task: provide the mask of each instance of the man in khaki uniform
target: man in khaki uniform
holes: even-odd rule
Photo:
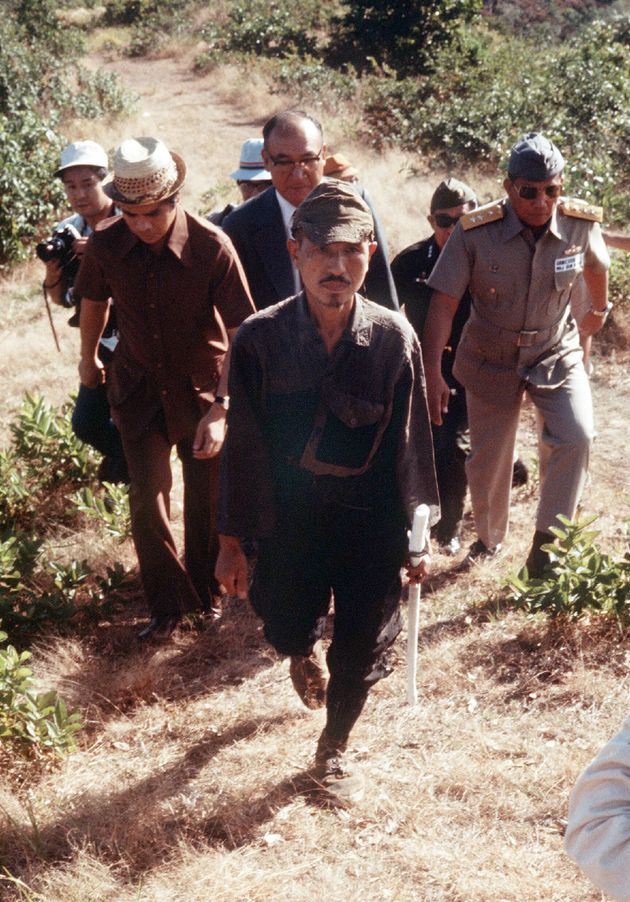
[[[439,425],[448,406],[449,390],[441,374],[441,358],[460,299],[468,287],[473,307],[460,342],[453,371],[466,390],[472,447],[466,465],[478,538],[470,548],[468,563],[496,554],[508,531],[513,452],[524,391],[528,392],[543,424],[540,442],[541,493],[532,547],[527,562],[530,576],[540,577],[549,559],[541,546],[554,539],[550,531],[560,513],[573,518],[583,489],[594,431],[591,396],[577,331],[570,309],[571,295],[585,282],[593,305],[581,322],[581,332],[594,335],[602,326],[608,313],[607,276],[609,257],[600,231],[601,209],[579,201],[562,197],[564,160],[559,150],[541,134],[529,133],[512,147],[503,199],[464,215],[443,251],[428,283],[435,291],[425,329],[423,347],[430,409],[433,420]]]

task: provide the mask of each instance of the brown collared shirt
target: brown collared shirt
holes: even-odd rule
[[[329,356],[309,310],[303,293],[254,315],[239,330],[233,344],[230,371],[230,405],[227,437],[222,456],[219,531],[229,535],[259,537],[271,534],[279,512],[331,502],[366,510],[402,510],[410,520],[417,504],[426,503],[433,507],[433,520],[437,519],[438,501],[420,347],[412,329],[402,316],[357,297],[348,327]]]
[[[75,288],[81,296],[103,303],[111,296],[115,302],[120,340],[108,378],[110,403],[115,420],[129,433],[142,429],[159,410],[163,409],[170,440],[174,442],[192,434],[203,411],[212,400],[228,345],[227,330],[238,327],[254,310],[244,274],[229,238],[221,232],[178,206],[173,227],[162,251],[157,256],[130,231],[122,217],[109,220],[96,230],[87,245]]]

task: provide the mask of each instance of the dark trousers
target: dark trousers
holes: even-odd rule
[[[111,418],[106,386],[102,384],[92,388],[80,385],[71,421],[74,433],[83,442],[98,450],[105,458],[102,474],[104,480],[113,483],[123,483],[130,482],[121,437]]]
[[[432,531],[434,538],[441,544],[446,544],[459,533],[464,510],[467,488],[467,480],[465,464],[469,446],[469,437],[465,391],[460,385],[451,397],[448,410],[440,426],[432,425],[432,431],[436,473],[440,500],[441,518]]]
[[[126,436],[123,428],[122,437],[131,479],[130,500],[132,531],[146,598],[152,617],[178,616],[198,608],[210,609],[213,594],[218,594],[218,587],[213,574],[219,547],[216,528],[219,458],[196,460],[192,453],[193,436],[180,441],[176,447],[182,464],[184,488],[184,565],[180,561],[169,524],[172,481],[170,458],[172,446],[168,438],[161,411],[139,435]]]
[[[404,561],[407,545],[406,524],[401,514],[353,509],[333,504],[283,516],[272,538],[261,540],[250,593],[251,605],[263,621],[265,636],[279,653],[289,655],[306,655],[323,634],[332,592],[334,596],[334,631],[327,658],[330,674],[327,698],[327,733],[331,738],[345,741],[362,710],[370,687],[390,672],[386,652],[402,628],[399,606],[401,591],[400,569]]]

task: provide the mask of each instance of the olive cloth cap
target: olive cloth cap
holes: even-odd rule
[[[374,231],[374,223],[372,213],[368,205],[350,184],[336,179],[327,179],[314,188],[296,210],[293,215],[291,223],[291,232],[294,237],[301,233],[318,246],[339,242],[358,243],[372,238]]]
[[[167,199],[177,193],[184,182],[186,174],[186,167],[181,157],[169,151],[160,140],[148,136],[124,140],[114,153],[113,160],[113,179],[104,186],[105,193],[114,201],[125,206],[139,206],[153,204]]]
[[[437,210],[453,208],[463,204],[471,202],[476,204],[477,200],[475,193],[467,184],[454,178],[448,178],[440,183],[432,195],[430,206],[431,214]]]
[[[530,132],[517,141],[511,149],[508,165],[508,176],[512,180],[520,177],[532,181],[546,181],[561,173],[565,165],[565,161],[559,149],[541,133]]]

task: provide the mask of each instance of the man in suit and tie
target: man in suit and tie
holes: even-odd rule
[[[264,146],[262,156],[272,180],[272,187],[233,212],[221,224],[232,240],[245,270],[256,307],[262,309],[299,292],[301,288],[299,276],[287,249],[290,221],[295,209],[322,180],[326,155],[326,148],[321,123],[302,111],[289,110],[278,114],[268,120],[263,129]],[[377,250],[373,255],[362,291],[372,300],[394,310],[398,309],[397,295],[387,259],[387,244],[376,216],[374,216]],[[357,191],[366,200],[364,190],[357,186]]]

